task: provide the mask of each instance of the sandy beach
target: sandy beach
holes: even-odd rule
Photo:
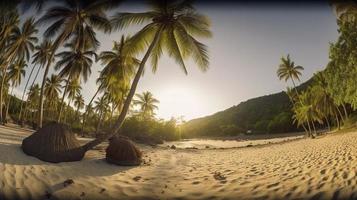
[[[357,152],[357,133],[353,132],[326,135],[316,139],[304,139],[287,142],[256,147],[229,149],[173,149],[157,147],[140,146],[144,152],[145,164],[138,167],[121,167],[107,163],[104,159],[105,154],[105,144],[87,154],[83,161],[57,164],[42,162],[36,158],[25,155],[20,148],[21,140],[32,132],[14,127],[6,127],[0,126],[0,137],[0,199],[298,199],[330,199],[357,198],[356,180]],[[69,179],[74,181],[68,184],[63,183]]]

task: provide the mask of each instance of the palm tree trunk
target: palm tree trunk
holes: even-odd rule
[[[346,119],[348,119],[348,115],[347,110],[345,104],[342,104],[343,110],[344,110],[345,118]]]
[[[342,120],[343,122],[344,120],[344,118],[339,108],[338,107],[337,105],[336,108],[338,112],[338,113],[340,116]]]
[[[66,113],[66,107],[63,108],[64,117],[63,122],[66,123],[67,123],[67,117],[68,113]],[[67,112],[71,111],[70,110],[70,104],[71,100],[69,99],[68,98]]]
[[[9,56],[10,60],[8,63],[5,63],[2,73],[2,79],[0,87],[0,121],[3,122],[4,118],[3,114],[4,94],[4,88],[7,72],[6,74],[8,66],[8,65],[12,63],[15,60],[16,56],[15,52],[16,52],[15,50],[14,53]]]
[[[68,76],[66,83],[66,84],[63,94],[61,101],[60,108],[57,120],[58,124],[60,122],[61,116],[63,109],[64,103],[64,99],[67,92],[69,82],[70,78],[70,76]]]
[[[329,120],[327,116],[324,116],[327,126],[328,126],[328,130],[331,131],[331,128]]]
[[[37,78],[39,74],[40,70],[43,66],[42,64],[41,67],[40,65],[33,80],[31,84],[30,88],[33,88],[34,85],[36,80],[37,80]],[[26,99],[25,103],[24,114],[26,111],[28,106],[28,102]],[[19,117],[21,121],[22,124],[23,118],[21,114],[21,110],[22,111],[20,108],[20,113]]]
[[[85,127],[86,120],[88,113],[89,109],[88,109],[91,105],[93,101],[99,92],[101,87],[100,85],[95,93],[89,103],[87,107],[86,108],[85,112],[83,114],[83,120],[81,130],[82,135],[83,135],[84,125]]]
[[[314,122],[313,121],[311,122],[313,127],[314,133],[316,136],[317,134]]]
[[[9,96],[8,94],[8,100],[6,108],[5,117],[5,122],[7,120],[8,116],[8,112],[10,105],[10,104],[12,97],[14,86],[12,86],[11,91]]]
[[[307,122],[309,133],[308,131],[308,136],[309,138],[312,134],[311,128],[309,120]]]
[[[98,133],[98,129],[99,130],[102,119],[102,115],[103,113],[101,110],[99,117],[98,123],[96,129],[96,133]]]
[[[20,104],[20,110],[18,118],[19,120],[21,117],[23,105],[23,102],[27,87],[30,80],[32,76],[33,72],[35,68],[35,67],[36,66],[32,67],[30,74],[26,82],[23,92]]]
[[[334,113],[337,125],[338,129],[339,131],[340,129],[340,124],[338,116],[336,113],[336,111],[334,111]]]
[[[99,138],[89,142],[83,146],[84,150],[87,151],[91,149],[102,142],[107,140],[117,134],[123,123],[130,106],[132,100],[136,91],[137,86],[140,79],[142,75],[146,62],[151,54],[152,50],[157,44],[161,35],[163,28],[164,27],[160,27],[158,31],[155,34],[155,36],[149,47],[142,60],[140,64],[137,72],[132,83],[129,93],[124,103],[123,109],[122,110],[116,122],[112,128],[113,129],[111,133],[102,138]]]

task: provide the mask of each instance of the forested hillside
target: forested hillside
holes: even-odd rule
[[[292,117],[293,113],[291,109],[292,105],[286,93],[285,92],[281,92],[250,99],[248,100],[225,110],[206,117],[190,120],[182,126],[182,137],[218,136],[232,136],[241,133],[246,133],[250,130],[252,134],[279,133],[290,132],[300,130],[293,122]],[[304,90],[313,81],[307,81],[297,88],[299,90]]]

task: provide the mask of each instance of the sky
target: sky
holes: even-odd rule
[[[204,73],[199,70],[191,60],[187,60],[188,75],[185,75],[178,65],[166,55],[160,60],[158,69],[155,74],[151,72],[150,64],[146,64],[146,71],[139,83],[137,94],[148,90],[160,101],[159,108],[155,113],[158,118],[168,119],[183,116],[184,120],[188,120],[213,114],[238,104],[251,98],[283,91],[290,84],[278,80],[276,73],[281,57],[289,54],[295,63],[305,68],[301,80],[302,82],[307,80],[316,72],[323,69],[328,62],[328,55],[329,43],[334,41],[338,38],[336,18],[328,2],[315,5],[297,5],[293,4],[281,5],[263,5],[229,4],[217,5],[198,3],[196,7],[199,12],[208,16],[212,24],[213,38],[201,40],[209,47],[210,63],[209,70]],[[143,26],[139,26],[122,31],[118,31],[108,35],[98,32],[98,38],[101,43],[100,51],[111,49],[113,41],[119,41],[122,34],[133,34]],[[95,81],[102,67],[99,63],[95,63],[92,68],[92,75],[86,83],[82,83],[82,93],[87,104],[97,89]],[[124,4],[114,12],[122,11],[133,12],[145,11],[146,7],[142,5],[128,5]],[[16,90],[16,95],[20,96],[26,82],[24,78],[21,85]],[[33,65],[29,65],[28,73]],[[58,73],[51,69],[50,73]]]

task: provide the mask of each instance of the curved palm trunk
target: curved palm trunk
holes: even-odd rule
[[[348,119],[348,115],[347,110],[345,104],[342,104],[343,109],[345,117],[345,119]]]
[[[88,109],[91,105],[93,101],[99,92],[100,91],[100,87],[99,86],[96,92],[93,96],[88,105],[86,108],[86,110],[83,114],[83,120],[81,130],[82,136],[83,134],[84,128],[86,121],[86,120],[88,113],[89,109]]]
[[[290,80],[291,78],[294,88],[294,90],[301,105],[302,105],[302,102],[299,96],[299,94],[297,90],[296,85],[292,76],[290,74]],[[311,122],[307,121],[308,129],[309,132],[307,133],[309,138],[311,136],[311,132],[310,123]],[[307,132],[306,128],[304,124],[302,124],[302,125],[306,132]]]
[[[33,72],[35,68],[35,65],[31,70],[30,74],[26,82],[23,92],[21,99],[20,106],[20,110],[18,118],[19,120],[21,117],[23,105],[23,102],[24,98],[27,88],[29,82],[32,76]]]
[[[107,140],[117,134],[123,123],[130,106],[131,102],[133,98],[139,81],[144,69],[146,62],[148,59],[151,53],[153,48],[155,47],[158,42],[162,32],[163,28],[164,27],[160,27],[158,31],[155,34],[155,36],[149,47],[142,60],[140,64],[137,72],[132,83],[129,93],[124,103],[123,109],[122,110],[116,122],[112,128],[112,133],[108,134],[104,137],[103,138],[99,138],[89,142],[83,146],[84,150],[87,151],[91,149],[102,142]]]
[[[328,130],[331,131],[331,128],[329,120],[327,116],[324,116],[327,126],[328,126]]]
[[[63,94],[61,101],[60,108],[57,120],[57,122],[60,122],[61,117],[64,105],[64,99],[67,92],[69,81],[70,77],[70,75],[67,79],[65,88]]]
[[[5,117],[4,122],[6,122],[8,117],[8,112],[10,104],[12,97],[14,87],[12,85],[11,91],[9,96],[8,94],[8,100],[6,108]]]
[[[337,111],[339,115],[341,118],[342,122],[344,122],[344,118],[339,108],[338,107],[337,105],[336,107]]]
[[[41,67],[40,65],[33,80],[31,84],[30,88],[33,88],[34,85],[36,80],[37,80],[37,78],[41,69],[43,65]],[[28,100],[26,100],[25,103],[24,112],[23,110],[24,114],[24,115],[21,115],[21,109],[20,112],[20,119],[22,124],[23,120],[23,119],[26,112],[28,107]]]
[[[336,113],[336,111],[334,111],[334,113],[337,125],[338,129],[339,131],[340,129],[340,124],[338,116]]]

